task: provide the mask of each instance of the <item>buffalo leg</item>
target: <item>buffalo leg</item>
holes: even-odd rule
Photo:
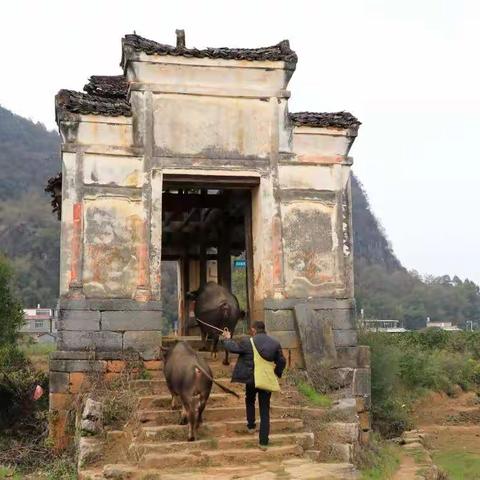
[[[224,359],[222,363],[227,366],[230,365],[229,358],[229,354],[228,350],[225,349],[225,355]]]
[[[219,336],[218,335],[214,335],[212,345],[211,355],[213,359],[216,359],[217,357],[217,349],[219,338]]]
[[[185,405],[183,405],[182,406],[182,409],[181,416],[179,424],[182,425],[186,425],[188,422],[188,411],[186,407],[185,409]],[[182,403],[183,404],[183,400],[182,399]]]
[[[171,408],[173,410],[175,410],[179,408],[180,406],[178,402],[178,398],[177,395],[172,395]]]
[[[195,439],[197,418],[197,411],[196,404],[197,402],[194,396],[190,400],[189,405],[187,410],[188,416],[188,441],[192,443]]]
[[[208,342],[208,335],[206,331],[202,328],[201,329],[201,333],[202,347],[198,350],[201,351],[208,351],[207,340]]]
[[[200,395],[200,398],[198,403],[197,418],[197,422],[196,426],[197,430],[198,428],[203,421],[202,417],[204,409],[205,409],[208,398],[209,395]]]

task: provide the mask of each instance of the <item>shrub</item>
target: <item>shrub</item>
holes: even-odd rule
[[[0,345],[10,344],[14,344],[18,336],[18,332],[24,321],[23,313],[21,305],[13,295],[11,286],[12,276],[12,271],[4,256],[0,255]]]
[[[44,395],[37,403],[33,399],[33,393],[36,385],[41,385],[45,391],[48,391],[48,379],[46,375],[40,372],[35,371],[30,363],[23,353],[15,345],[5,345],[0,348],[0,430],[3,428],[8,428],[20,422],[28,422],[35,414],[37,410],[45,408],[48,403],[48,395]]]
[[[480,340],[479,332],[449,332],[433,329],[417,332],[407,332],[401,335],[367,332],[360,332],[360,342],[371,347],[372,390],[372,418],[374,428],[387,437],[399,435],[406,429],[411,427],[410,414],[414,402],[428,390],[441,391],[450,395],[454,393],[458,384],[464,391],[480,386],[480,361],[478,354],[480,350],[477,344]]]

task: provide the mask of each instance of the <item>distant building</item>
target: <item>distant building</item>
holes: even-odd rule
[[[54,343],[56,340],[56,327],[54,319],[54,312],[52,309],[42,308],[38,304],[37,308],[23,310],[25,322],[20,332],[33,338],[35,342],[44,343]]]
[[[391,320],[369,319],[361,319],[361,326],[370,331],[374,331],[392,333],[401,333],[406,331],[406,329],[400,326],[400,320]]]
[[[426,327],[427,328],[438,328],[447,331],[461,331],[461,330],[458,326],[454,325],[452,325],[452,322],[436,322],[428,321]]]

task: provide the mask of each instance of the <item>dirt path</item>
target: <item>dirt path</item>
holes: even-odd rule
[[[399,468],[396,473],[391,480],[412,480],[416,478],[416,473],[418,470],[418,466],[415,461],[409,454],[403,453],[401,459]]]

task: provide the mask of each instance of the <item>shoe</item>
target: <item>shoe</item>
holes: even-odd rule
[[[258,446],[260,450],[264,451],[265,453],[268,449],[268,445],[264,445],[260,444]]]
[[[256,432],[256,428],[254,426],[253,428],[247,427],[247,430],[249,434],[254,434]]]

